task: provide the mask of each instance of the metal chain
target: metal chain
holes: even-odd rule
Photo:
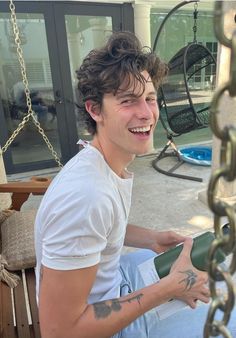
[[[20,122],[18,126],[9,138],[6,143],[2,148],[2,153],[5,152],[16,137],[29,121],[31,118],[39,133],[40,133],[43,138],[47,146],[59,167],[63,166],[57,154],[45,133],[40,124],[35,117],[35,113],[32,108],[32,103],[31,101],[29,85],[26,73],[26,68],[24,59],[23,55],[23,51],[21,47],[21,43],[20,34],[16,18],[15,6],[13,0],[9,0],[10,2],[9,6],[11,13],[11,19],[12,27],[15,39],[15,43],[17,48],[17,52],[18,58],[20,64],[22,79],[24,85],[24,89],[26,97],[26,101],[28,112],[23,118],[21,122]]]
[[[220,86],[216,91],[213,97],[210,110],[211,114],[211,128],[216,137],[221,140],[220,168],[213,173],[209,183],[208,192],[208,203],[210,208],[214,214],[214,228],[216,236],[209,251],[209,284],[212,298],[204,330],[204,338],[221,335],[227,338],[233,338],[227,327],[231,314],[231,312],[235,305],[235,289],[232,277],[236,270],[236,213],[235,206],[224,201],[217,199],[217,187],[220,179],[224,178],[228,182],[233,182],[236,178],[236,128],[233,126],[225,126],[222,130],[218,124],[219,106],[220,101],[224,95],[229,95],[236,98],[236,29],[233,33],[230,39],[225,36],[224,29],[224,24],[223,1],[215,1],[215,14],[214,21],[215,33],[217,38],[221,44],[231,49],[231,60],[229,76],[229,81]],[[226,254],[233,254],[228,268],[224,268],[216,262],[216,252],[220,249]],[[217,281],[221,280],[226,284],[227,295],[224,297],[217,292]],[[223,234],[221,223],[221,217],[227,217],[229,224],[229,235]],[[216,320],[215,315],[217,311],[222,311],[222,320]]]
[[[194,6],[194,10],[193,14],[194,22],[193,29],[192,27],[194,36],[193,42],[197,42],[197,27],[198,11],[198,2],[195,2]]]

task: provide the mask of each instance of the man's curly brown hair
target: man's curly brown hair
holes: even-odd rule
[[[139,82],[142,86],[144,92],[146,80],[141,72],[145,70],[148,72],[156,90],[167,72],[167,67],[151,49],[147,47],[142,47],[140,42],[136,36],[130,32],[116,32],[110,36],[105,46],[99,49],[92,50],[85,58],[80,68],[76,71],[78,80],[79,102],[78,101],[79,112],[86,123],[89,132],[93,135],[96,133],[96,123],[87,112],[85,106],[85,102],[90,99],[97,105],[101,107],[104,93],[112,93],[115,95],[120,87],[124,90],[129,89],[132,80],[133,88]],[[125,83],[125,88],[123,87]]]

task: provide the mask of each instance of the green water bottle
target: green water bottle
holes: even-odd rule
[[[215,237],[214,233],[208,231],[194,238],[193,239],[193,245],[191,253],[191,257],[192,263],[198,270],[205,271],[207,270],[207,264],[208,252],[211,244]],[[154,262],[156,270],[160,278],[162,278],[169,274],[172,265],[176,260],[181,252],[183,248],[183,243],[161,254],[154,258]],[[218,263],[222,263],[226,257],[222,250],[218,249],[216,253],[215,257]],[[224,234],[226,231],[226,226],[225,228]]]

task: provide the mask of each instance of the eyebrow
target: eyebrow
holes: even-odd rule
[[[117,98],[120,99],[122,99],[128,97],[138,97],[140,96],[132,92],[121,92],[117,94]],[[152,95],[157,96],[157,93],[154,91],[150,91],[152,92],[148,92],[147,95],[148,97],[148,95]]]
[[[120,99],[128,97],[136,97],[138,96],[133,93],[134,92],[129,92],[125,91],[123,92],[123,91],[117,94],[117,98]]]
[[[151,91],[153,92],[149,92],[148,95],[152,95],[157,96],[157,95],[156,91]]]

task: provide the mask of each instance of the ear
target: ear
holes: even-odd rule
[[[91,100],[87,100],[85,103],[85,107],[87,111],[93,119],[94,121],[99,122],[102,120],[102,117],[99,105],[98,103]]]

